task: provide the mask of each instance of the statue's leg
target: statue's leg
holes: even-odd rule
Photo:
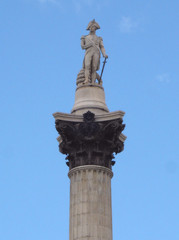
[[[100,54],[96,53],[93,55],[92,62],[92,74],[91,72],[92,78],[92,83],[95,83],[97,77],[96,72],[98,70],[99,62],[99,55]]]
[[[85,57],[85,82],[83,83],[87,83],[90,82],[90,74],[91,66],[92,54],[89,52]]]
[[[84,83],[88,83],[89,81],[90,74],[90,70],[86,68],[85,69],[85,79]]]
[[[94,60],[92,60],[92,64],[91,75],[91,80],[92,84],[94,84],[96,80],[96,69],[93,63]]]
[[[95,83],[96,79],[96,71],[93,71],[91,75],[93,85]]]

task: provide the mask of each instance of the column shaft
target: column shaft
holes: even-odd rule
[[[111,179],[113,175],[112,171],[107,168],[95,165],[86,165],[71,169],[68,175],[70,179],[70,240],[112,240],[112,220],[111,197]]]

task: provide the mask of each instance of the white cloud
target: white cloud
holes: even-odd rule
[[[164,74],[160,74],[156,76],[156,78],[159,82],[163,83],[167,83],[171,82],[171,79],[169,74],[167,73],[162,73]]]
[[[131,33],[135,31],[138,26],[138,24],[135,20],[134,22],[130,17],[127,17],[123,16],[120,21],[119,26],[119,28],[122,33]]]

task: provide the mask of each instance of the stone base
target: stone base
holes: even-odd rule
[[[102,86],[98,84],[87,84],[77,87],[75,97],[75,103],[71,112],[73,114],[78,115],[83,114],[87,111],[91,111],[96,114],[101,114],[108,113],[109,111],[106,105],[105,101],[105,97],[104,90]]]

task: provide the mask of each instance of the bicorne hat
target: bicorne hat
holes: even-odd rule
[[[90,21],[88,25],[86,30],[90,30],[91,26],[95,26],[97,28],[95,29],[100,29],[100,26],[99,25],[95,20],[94,18],[92,21]]]

